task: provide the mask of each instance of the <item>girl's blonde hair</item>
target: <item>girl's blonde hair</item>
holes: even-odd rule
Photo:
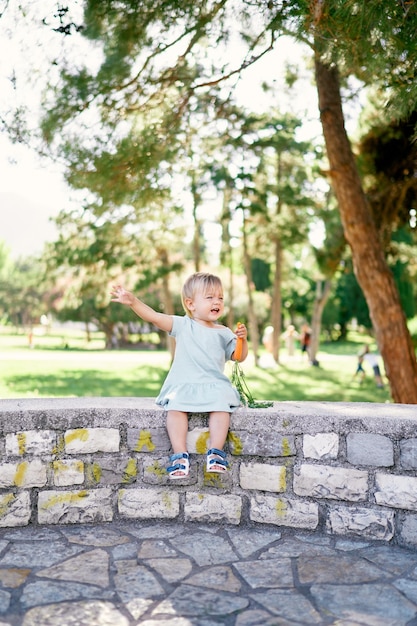
[[[204,294],[212,290],[221,292],[223,295],[223,286],[220,278],[214,275],[208,273],[198,272],[188,277],[183,286],[181,295],[183,308],[188,316],[192,318],[192,313],[187,307],[185,301],[188,299],[193,299],[198,291]]]

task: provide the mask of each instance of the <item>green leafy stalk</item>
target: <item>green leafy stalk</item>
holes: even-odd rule
[[[235,361],[232,370],[231,381],[237,390],[239,394],[242,404],[250,408],[267,408],[273,406],[273,402],[269,401],[256,401],[253,396],[248,387],[245,379],[245,375],[243,371],[240,366],[238,361]]]

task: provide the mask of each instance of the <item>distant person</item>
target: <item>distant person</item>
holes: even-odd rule
[[[378,388],[383,388],[384,386],[378,362],[378,356],[370,352],[369,346],[365,346],[364,353],[364,360],[372,367],[374,374],[376,384]]]
[[[299,332],[298,334],[293,324],[289,324],[285,331],[281,336],[282,339],[284,339],[287,351],[288,356],[292,357],[295,353],[295,348],[296,340],[300,338]]]
[[[265,327],[262,337],[262,343],[266,350],[266,354],[261,354],[259,360],[259,366],[264,369],[274,369],[278,366],[273,356],[273,337],[274,329],[272,325],[268,325],[270,326]]]
[[[230,414],[239,407],[241,402],[239,394],[223,371],[226,360],[235,360],[237,340],[241,339],[243,343],[239,360],[243,361],[248,353],[247,330],[244,324],[239,324],[235,332],[217,322],[224,314],[223,288],[220,278],[207,273],[197,273],[190,276],[185,282],[182,289],[182,301],[186,316],[170,315],[156,311],[119,285],[112,288],[112,302],[118,302],[128,306],[142,319],[167,332],[176,339],[176,349],[171,368],[155,402],[167,411],[167,429],[173,451],[167,471],[171,479],[181,479],[189,476],[189,455],[186,445],[188,429],[188,413],[209,412],[210,448],[207,453],[206,468],[209,473],[225,473],[229,465],[223,450],[230,424]]]
[[[356,379],[357,376],[359,376],[359,381],[361,385],[366,376],[366,373],[363,367],[364,357],[365,353],[363,349],[358,355],[357,367],[354,376],[353,374],[353,379]]]
[[[269,325],[264,330],[264,332],[262,338],[262,342],[266,350],[271,354],[272,354],[273,350],[273,334],[274,330],[273,326]]]
[[[305,354],[307,355],[308,359],[310,358],[309,353],[309,349],[311,341],[311,329],[308,324],[306,324],[306,323],[302,325],[300,335],[301,349],[302,355]]]

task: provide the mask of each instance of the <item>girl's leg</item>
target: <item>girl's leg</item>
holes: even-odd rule
[[[167,413],[166,427],[172,448],[174,454],[188,451],[186,442],[188,430],[188,415],[186,412],[169,410]]]
[[[228,433],[230,422],[230,414],[226,412],[211,412],[209,419],[210,441],[210,448],[207,454],[207,472],[214,473],[223,473],[227,471],[228,464],[226,460],[226,455],[223,451],[223,449]]]
[[[230,423],[230,413],[224,412],[216,411],[210,413],[209,420],[210,442],[210,448],[216,448],[222,450],[225,444],[229,429]]]

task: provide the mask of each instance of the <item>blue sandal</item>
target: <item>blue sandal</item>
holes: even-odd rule
[[[189,454],[186,452],[182,453],[177,453],[170,456],[169,460],[171,464],[170,466],[166,468],[170,479],[179,479],[186,478],[189,474]],[[180,474],[175,473],[180,471]],[[180,461],[176,463],[176,461]]]
[[[207,462],[206,471],[210,473],[225,473],[227,470],[229,465],[226,459],[226,454],[224,451],[214,448],[207,451]]]

